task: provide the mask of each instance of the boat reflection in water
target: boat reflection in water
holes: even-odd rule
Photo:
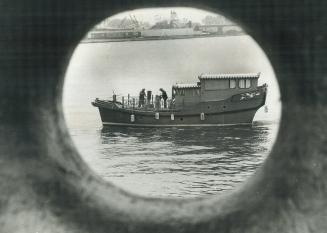
[[[252,125],[212,127],[176,128],[150,128],[104,127],[101,131],[101,138],[102,148],[100,153],[102,161],[107,164],[102,176],[120,186],[140,194],[155,196],[191,197],[201,195],[218,193],[232,188],[252,174],[261,164],[269,152],[273,138],[278,127],[278,123],[261,123],[256,122]]]

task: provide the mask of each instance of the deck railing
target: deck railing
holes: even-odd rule
[[[151,98],[145,98],[144,101],[140,101],[139,98],[140,97],[128,95],[126,96],[121,96],[113,95],[111,99],[110,100],[114,102],[118,103],[122,105],[122,108],[131,109],[160,109],[158,110],[172,109],[174,105],[172,99],[168,98],[166,101],[166,107],[164,101],[164,100],[158,96],[153,96],[152,94]]]

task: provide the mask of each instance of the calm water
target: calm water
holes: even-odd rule
[[[64,108],[67,124],[73,139],[84,160],[89,164],[92,169],[105,179],[127,189],[142,195],[159,196],[190,197],[207,194],[219,193],[232,188],[252,174],[267,156],[276,136],[280,109],[278,85],[269,62],[255,42],[248,35],[239,37],[205,38],[182,40],[150,41],[94,44],[82,44],[77,47],[68,69],[64,91]],[[267,114],[261,108],[255,116],[256,123],[252,126],[236,126],[205,128],[162,128],[158,129],[120,128],[102,128],[98,110],[89,104],[97,97],[108,98],[114,91],[118,96],[127,94],[136,95],[142,87],[155,91],[162,87],[168,91],[175,82],[188,83],[196,83],[198,75],[202,73],[229,73],[231,72],[239,73],[246,72],[261,72],[259,84],[268,83],[268,92],[267,103],[269,110]]]
[[[105,179],[134,192],[145,195],[158,196],[191,197],[199,195],[219,193],[225,190],[231,189],[251,175],[267,156],[279,124],[264,123],[263,125],[243,126],[232,126],[208,128],[162,128],[158,129],[124,128],[115,127],[90,130],[80,130],[72,131],[72,135],[77,143],[80,150],[88,155],[83,157],[97,173]]]

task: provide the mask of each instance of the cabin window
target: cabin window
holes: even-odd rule
[[[202,121],[205,120],[205,116],[204,113],[201,113],[200,116],[200,118]]]
[[[245,84],[245,88],[250,88],[251,86],[251,80],[250,79],[246,79]]]
[[[159,112],[155,113],[155,119],[158,120],[159,120],[159,113],[157,113]]]
[[[245,80],[244,79],[240,79],[239,82],[239,88],[245,88]]]
[[[174,114],[171,114],[171,120],[174,121]]]
[[[230,80],[229,81],[229,86],[231,89],[236,88],[236,80],[232,80],[234,79]]]
[[[249,79],[240,79],[239,82],[239,88],[250,88],[251,86],[251,80]]]

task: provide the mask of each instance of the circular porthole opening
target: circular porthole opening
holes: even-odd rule
[[[264,52],[251,36],[244,31],[241,26],[222,15],[193,8],[183,7],[141,9],[125,12],[107,18],[90,30],[76,48],[70,62],[65,78],[63,106],[67,125],[78,150],[85,161],[103,178],[135,193],[152,196],[192,197],[202,195],[220,193],[233,188],[250,176],[263,162],[268,155],[277,135],[281,108],[279,88],[273,69]],[[206,117],[202,121],[199,116],[202,111]],[[220,107],[211,110],[208,104]]]

